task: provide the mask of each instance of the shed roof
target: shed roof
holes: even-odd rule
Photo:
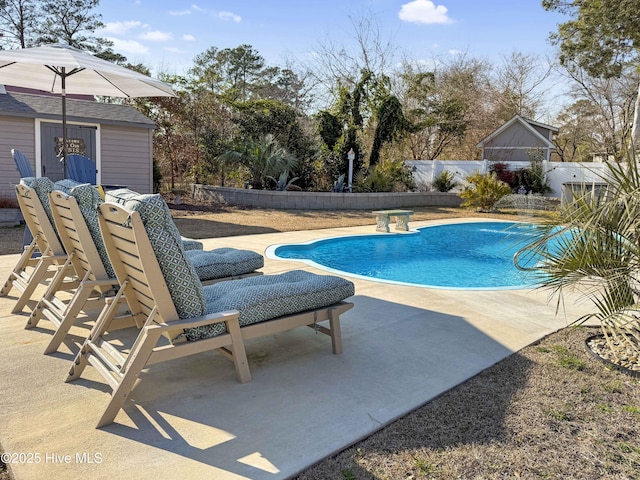
[[[92,101],[73,99],[67,97],[66,102],[67,117],[68,121],[92,121],[104,124],[108,124],[152,129],[156,127],[155,123],[150,119],[131,106]],[[60,96],[49,96],[11,92],[0,94],[0,115],[60,120],[62,111]]]
[[[516,115],[506,122],[488,136],[479,142],[476,146],[480,148],[484,147],[486,143],[491,141],[508,129],[515,123],[521,124],[524,128],[532,133],[536,137],[546,144],[551,148],[556,147],[553,143],[538,132],[533,126],[546,129],[556,133],[559,131],[557,127],[551,126],[522,117],[518,115]]]

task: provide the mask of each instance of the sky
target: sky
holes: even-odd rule
[[[115,51],[127,57],[129,62],[142,63],[155,72],[182,74],[193,64],[194,57],[210,48],[234,48],[243,44],[251,45],[264,58],[268,66],[284,66],[287,60],[310,61],[320,45],[329,43],[349,49],[355,47],[353,26],[364,18],[373,18],[381,31],[381,39],[394,45],[399,53],[417,62],[463,54],[496,62],[516,51],[528,54],[553,55],[554,49],[546,39],[566,19],[557,13],[544,10],[539,0],[296,0],[202,0],[198,2],[175,0],[102,0],[96,10],[107,27],[96,33],[113,41]]]

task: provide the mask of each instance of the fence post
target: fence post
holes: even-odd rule
[[[431,176],[430,183],[433,184],[437,177],[443,167],[443,165],[441,161],[437,160],[433,160],[432,165]]]

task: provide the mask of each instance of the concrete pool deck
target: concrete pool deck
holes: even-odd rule
[[[526,290],[465,291],[403,286],[352,278],[356,286],[355,307],[342,317],[344,354],[332,355],[329,338],[304,328],[246,343],[253,379],[248,384],[237,384],[232,363],[216,353],[209,352],[153,366],[147,372],[112,425],[99,430],[93,428],[105,406],[109,389],[90,366],[79,381],[67,384],[63,381],[77,344],[88,330],[80,324],[57,354],[42,355],[51,334],[51,324],[43,320],[35,330],[23,330],[28,316],[10,314],[16,296],[0,298],[0,320],[4,329],[0,339],[0,388],[3,396],[0,411],[0,442],[7,453],[22,454],[11,467],[17,480],[49,478],[142,479],[185,478],[246,479],[285,479],[368,435],[533,342],[567,325],[584,313],[584,307],[566,302],[564,314],[555,315],[555,302],[549,303],[546,292]],[[227,246],[264,252],[269,245],[302,242],[340,235],[374,233],[375,225],[371,226],[257,235],[203,240],[206,249]],[[265,259],[265,274],[297,269],[321,272],[300,262]],[[19,255],[0,256],[0,279],[4,282]],[[411,228],[437,223],[443,222],[411,222]]]

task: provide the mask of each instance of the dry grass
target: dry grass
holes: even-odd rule
[[[640,397],[639,380],[605,368],[586,354],[584,341],[592,332],[585,329],[565,329],[511,356],[417,410],[331,458],[326,459],[300,475],[297,480],[333,479],[352,480],[370,479],[391,480],[460,478],[465,479],[549,478],[578,479],[639,479],[640,463],[640,439],[636,427],[640,421]],[[235,207],[211,208],[186,206],[174,211],[176,222],[183,234],[196,239],[248,234],[373,224],[372,215],[360,212],[303,212],[245,209]],[[0,228],[0,254],[18,253],[22,240],[22,228]],[[422,220],[477,215],[460,209],[425,209],[416,209],[413,220]],[[0,463],[0,480],[9,480],[8,475]],[[496,215],[504,220],[518,217]]]

